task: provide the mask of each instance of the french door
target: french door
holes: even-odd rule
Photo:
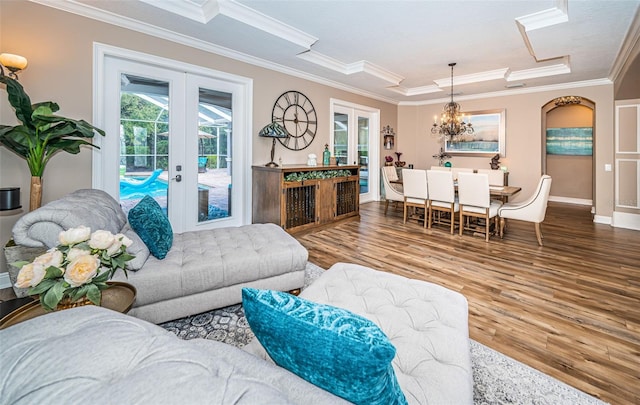
[[[373,201],[378,194],[379,150],[379,111],[373,109],[344,102],[331,100],[332,127],[331,146],[332,153],[336,158],[339,165],[360,165],[360,202]]]
[[[246,141],[242,136],[245,129],[242,85],[215,77],[134,60],[106,55],[104,59],[102,120],[107,136],[103,139],[96,164],[94,154],[94,187],[103,189],[119,200],[126,213],[145,196],[150,196],[156,200],[168,217],[175,232],[225,226],[247,224],[246,185],[243,153],[233,153],[246,150]]]

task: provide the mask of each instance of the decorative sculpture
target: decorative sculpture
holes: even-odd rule
[[[490,165],[492,170],[496,170],[500,169],[500,160],[499,162],[500,156],[501,155],[497,154],[491,158],[491,160]]]
[[[447,159],[451,158],[451,155],[447,154],[444,150],[445,149],[441,147],[439,153],[433,155],[432,157],[439,160],[439,166],[443,166],[444,160]]]

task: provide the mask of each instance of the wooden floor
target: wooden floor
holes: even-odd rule
[[[310,261],[327,269],[336,262],[351,262],[417,279],[433,282],[462,293],[468,299],[470,338],[612,404],[640,404],[640,232],[593,223],[589,208],[550,203],[543,229],[545,247],[538,247],[533,224],[511,220],[504,240],[494,236],[487,244],[482,237],[450,235],[446,227],[426,230],[414,220],[403,226],[401,208],[390,207],[386,217],[383,212],[383,203],[361,204],[361,220],[341,223],[333,227],[295,236],[309,251]]]

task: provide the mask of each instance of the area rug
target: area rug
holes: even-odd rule
[[[595,398],[477,342],[470,340],[474,385],[474,404],[520,404],[589,405],[603,404],[603,402]],[[197,315],[168,322],[160,325],[185,340],[199,338],[215,340],[239,347],[243,347],[253,339],[254,335],[249,327],[241,305],[239,304]],[[309,285],[322,274],[323,269],[308,262],[305,275],[305,287]]]

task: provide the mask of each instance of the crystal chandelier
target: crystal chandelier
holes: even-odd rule
[[[472,135],[474,131],[471,123],[466,123],[464,120],[464,116],[460,110],[460,105],[453,100],[453,69],[456,63],[450,63],[451,71],[451,101],[445,105],[440,118],[440,124],[437,123],[437,115],[434,119],[434,123],[431,129],[431,133],[439,136],[445,139],[446,141],[455,142],[462,140],[464,135]]]

